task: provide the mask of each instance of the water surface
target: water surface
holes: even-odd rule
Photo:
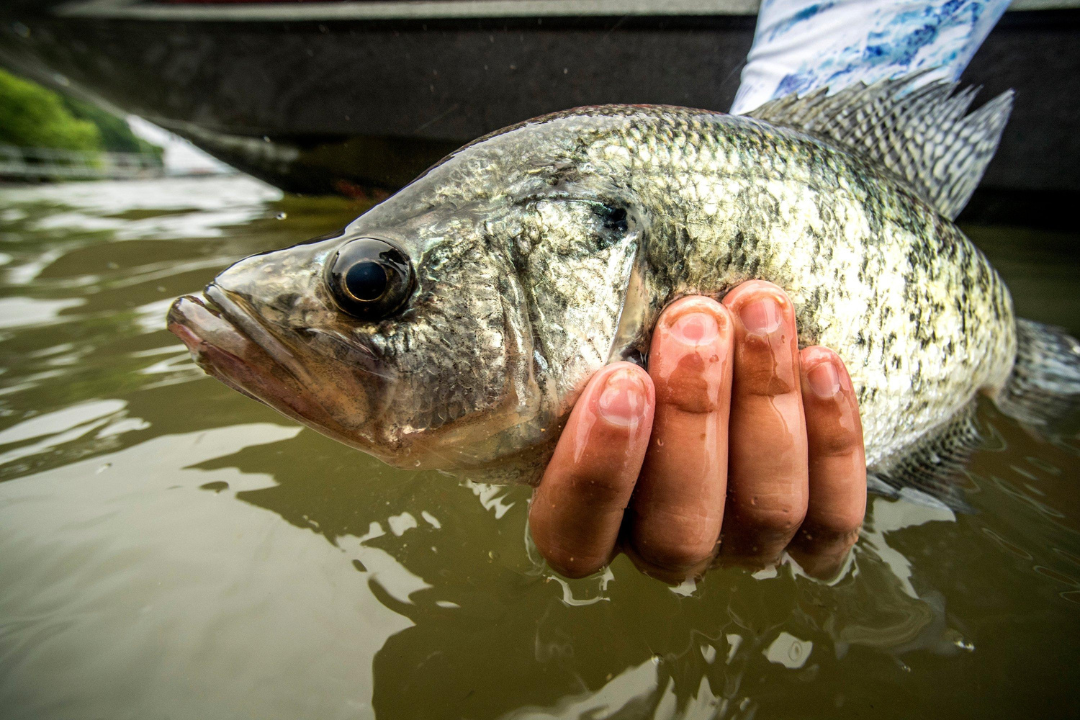
[[[172,298],[195,290],[235,259],[335,230],[365,208],[342,201],[293,198],[244,177],[0,189],[0,718],[539,718],[964,717],[1075,716],[1080,618],[1080,442],[1037,440],[985,402],[978,413],[988,441],[972,462],[967,499],[978,512],[968,515],[875,497],[850,570],[832,586],[809,580],[788,564],[772,573],[716,570],[695,586],[671,588],[642,576],[622,557],[602,576],[568,583],[537,564],[526,543],[527,489],[491,487],[391,468],[304,429],[201,374],[162,323]],[[1080,237],[1005,227],[968,227],[1009,281],[1022,315],[1080,330],[1079,263],[1073,250]]]

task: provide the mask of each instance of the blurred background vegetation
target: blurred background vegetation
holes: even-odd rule
[[[85,152],[112,152],[145,153],[156,156],[160,162],[163,152],[161,148],[134,135],[124,120],[88,103],[56,93],[37,84],[0,69],[0,143],[25,148],[44,148]]]

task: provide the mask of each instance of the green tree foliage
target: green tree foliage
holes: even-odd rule
[[[111,114],[92,104],[58,94],[35,83],[15,76],[0,69],[0,142],[21,147],[62,149],[94,152],[104,150],[114,152],[146,153],[154,155],[161,161],[163,149],[134,135],[124,120]]]
[[[23,147],[41,147],[85,151],[98,151],[103,149],[102,134],[97,125],[88,120],[75,117],[67,108],[60,96],[34,83],[24,80],[0,69],[0,142]]]
[[[134,135],[124,120],[94,105],[65,96],[63,101],[68,110],[77,118],[90,121],[96,125],[100,133],[104,149],[113,152],[133,152],[155,154],[160,161],[164,149]]]

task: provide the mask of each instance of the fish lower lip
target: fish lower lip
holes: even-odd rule
[[[293,394],[270,372],[271,362],[262,350],[224,317],[220,307],[207,298],[185,295],[174,302],[167,316],[167,328],[186,345],[198,365],[205,371],[230,387],[252,398],[269,404],[271,400],[287,402]]]
[[[301,421],[321,417],[326,425],[330,422],[324,409],[304,391],[304,386],[258,343],[247,335],[247,329],[236,324],[221,305],[206,297],[184,296],[174,302],[167,315],[167,328],[187,346],[197,364],[206,372],[232,388]]]

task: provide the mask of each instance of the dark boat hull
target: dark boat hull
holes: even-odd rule
[[[233,19],[214,21],[214,8],[203,7],[195,20],[174,12],[160,17],[61,15],[34,3],[1,9],[0,61],[35,77],[76,88],[179,133],[229,163],[293,192],[362,194],[392,191],[463,142],[523,119],[574,106],[608,103],[659,103],[726,110],[733,98],[755,25],[753,15],[675,15],[422,18]],[[1016,108],[984,184],[1007,190],[1080,192],[1080,10],[1008,12],[970,65],[964,80],[984,86],[984,98],[1011,87],[1017,90]]]

